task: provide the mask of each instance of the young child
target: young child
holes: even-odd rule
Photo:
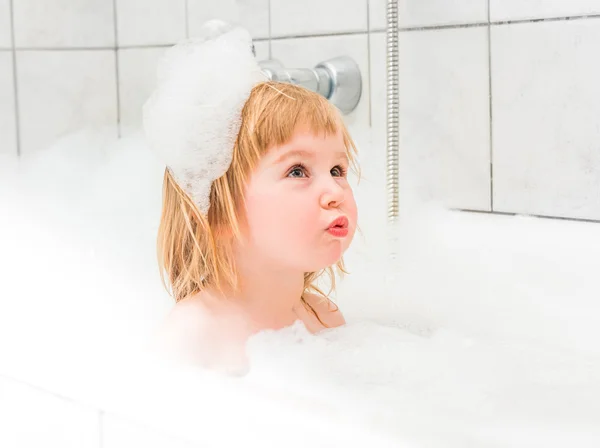
[[[144,108],[144,124],[151,144],[166,160],[163,189],[163,206],[158,238],[158,255],[160,271],[176,302],[159,335],[160,350],[178,360],[217,369],[236,369],[245,364],[244,345],[250,336],[262,330],[284,328],[299,320],[313,333],[345,324],[343,314],[314,283],[321,274],[328,273],[334,287],[335,268],[344,273],[342,255],[352,241],[357,221],[357,207],[347,177],[348,171],[355,167],[355,146],[336,108],[320,95],[295,85],[265,81],[252,53],[251,39],[245,30],[212,21],[205,30],[204,38],[175,49],[161,85]]]

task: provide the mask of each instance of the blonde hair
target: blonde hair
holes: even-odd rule
[[[341,131],[351,167],[357,173],[356,148],[336,108],[320,95],[299,86],[274,82],[263,82],[253,88],[241,112],[242,124],[233,149],[233,159],[227,172],[212,183],[208,216],[202,215],[189,197],[175,181],[169,169],[165,170],[163,188],[163,205],[157,241],[158,263],[163,284],[177,302],[208,287],[220,288],[225,284],[236,290],[238,282],[229,238],[219,238],[220,234],[239,238],[246,181],[263,154],[272,146],[285,144],[291,139],[297,125],[304,124],[316,134],[331,135]],[[331,291],[335,290],[335,270],[330,266],[318,272],[307,272],[304,276],[305,292],[314,291],[325,299],[326,295],[314,284],[323,273],[328,273],[331,284]],[[341,275],[346,273],[342,258],[335,266]]]

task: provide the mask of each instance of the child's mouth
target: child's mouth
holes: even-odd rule
[[[330,234],[336,237],[343,237],[347,236],[349,231],[348,227],[349,223],[348,218],[344,216],[340,216],[331,223],[327,229]]]
[[[348,229],[349,228],[345,227],[334,226],[329,228],[328,231],[330,234],[336,237],[346,237],[348,234]]]

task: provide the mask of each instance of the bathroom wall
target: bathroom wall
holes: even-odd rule
[[[596,55],[600,38],[600,0],[520,0],[401,0],[399,5],[400,23],[400,103],[401,164],[404,174],[416,177],[415,188],[451,207],[476,210],[600,220],[600,68]],[[370,0],[371,95],[374,136],[381,139],[385,128],[385,0]]]
[[[401,163],[403,176],[411,177],[416,192],[454,208],[600,220],[600,151],[598,147],[600,99],[599,71],[594,44],[600,36],[600,0],[555,1],[523,0],[399,0],[400,24]],[[41,149],[66,133],[88,125],[104,126],[116,135],[126,135],[140,125],[140,106],[153,87],[155,64],[169,45],[196,32],[205,20],[216,17],[238,21],[248,27],[255,38],[259,58],[275,57],[287,66],[310,67],[327,58],[347,53],[357,61],[364,75],[364,93],[358,108],[346,120],[355,130],[372,127],[376,154],[362,156],[365,161],[375,158],[379,168],[384,161],[385,125],[385,26],[386,0],[231,0],[213,3],[207,0],[79,0],[74,4],[65,0],[0,0],[0,151],[23,154]]]
[[[287,65],[310,66],[330,57],[348,54],[356,58],[366,76],[369,72],[367,6],[366,0],[319,2],[318,9],[323,13],[313,20],[314,10],[309,4],[276,0],[212,1],[200,0],[78,0],[75,5],[64,0],[0,0],[0,128],[2,135],[1,151],[23,154],[44,148],[62,135],[87,125],[106,126],[116,134],[126,135],[140,125],[140,108],[154,86],[156,64],[167,47],[187,36],[193,36],[207,19],[218,18],[240,22],[248,28],[256,40],[257,57],[265,60],[271,55]],[[368,125],[369,97],[367,89],[359,108],[348,120]],[[338,14],[343,6],[344,15]]]

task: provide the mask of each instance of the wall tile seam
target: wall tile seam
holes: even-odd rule
[[[16,155],[17,157],[21,157],[21,124],[19,111],[20,107],[19,99],[18,78],[17,58],[15,46],[15,36],[14,13],[14,0],[9,0],[10,16],[10,23],[11,47],[10,49],[12,57],[13,94],[13,108],[15,120]]]
[[[399,27],[399,31],[420,31],[446,29],[461,28],[483,27],[488,25],[495,26],[517,25],[520,24],[539,23],[569,21],[591,20],[600,18],[600,14],[594,14],[590,15],[567,16],[559,17],[522,19],[478,22],[450,24],[428,25],[419,26]],[[376,27],[369,30],[372,32],[385,32],[387,29],[380,27]]]
[[[450,208],[449,210],[458,212],[482,214],[502,216],[525,217],[532,218],[536,218],[548,220],[569,221],[576,222],[591,223],[600,224],[600,219],[584,218],[579,218],[562,216],[546,215],[532,214],[516,212],[502,211],[492,211],[471,209],[461,208]]]

